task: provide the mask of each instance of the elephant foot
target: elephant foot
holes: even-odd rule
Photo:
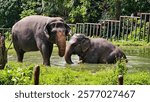
[[[43,65],[48,66],[50,66],[50,62],[43,62]]]
[[[25,51],[24,51],[20,49],[21,50],[16,50],[17,56],[17,61],[19,62],[23,62],[24,55]]]
[[[22,63],[24,61],[22,60],[17,59],[19,60],[16,61]]]
[[[23,56],[18,56],[17,62],[18,62],[22,63],[23,61]]]

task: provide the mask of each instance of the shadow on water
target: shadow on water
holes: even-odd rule
[[[146,70],[150,71],[150,47],[134,47],[136,46],[130,47],[132,46],[128,47],[127,46],[125,47],[121,47],[121,48],[125,53],[127,55],[128,61],[127,66],[129,69],[129,71],[136,71],[137,69],[140,70]],[[111,67],[111,68],[117,66],[114,64],[108,64],[110,65],[102,64],[77,64],[78,62],[78,56],[73,55],[72,58],[72,59],[75,64],[71,65],[66,64],[66,63],[63,57],[59,57],[58,54],[57,48],[55,47],[52,54],[51,59],[51,66],[61,66],[63,68],[70,67],[74,69],[75,70],[89,70],[93,72],[97,72],[95,71],[106,68]],[[37,64],[42,64],[42,57],[40,53],[41,52],[27,52],[29,53],[25,53],[24,60],[24,62],[29,62]],[[8,51],[8,60],[11,61],[16,61],[16,55],[14,51],[13,50],[13,54],[12,51],[10,54]]]

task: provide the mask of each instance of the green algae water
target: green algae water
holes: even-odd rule
[[[149,71],[150,73],[150,47],[136,46],[122,46],[121,48],[125,53],[127,56],[128,60],[127,67],[131,73],[132,72],[142,70]],[[66,63],[63,57],[59,57],[58,52],[58,50],[56,46],[55,46],[50,60],[51,62],[51,66],[61,66],[63,68],[69,67],[78,70],[90,70],[94,72],[96,72],[98,70],[110,67],[114,67],[117,65],[113,64],[108,64],[110,65],[104,64],[78,64],[78,56],[74,55],[72,56],[72,60],[74,63],[75,64],[71,65],[66,64]],[[42,64],[42,57],[39,51],[37,52],[29,52],[25,53],[23,62],[30,62],[36,64]],[[14,61],[18,60],[15,58],[17,57],[15,52],[13,48],[12,50],[8,52],[8,61]]]

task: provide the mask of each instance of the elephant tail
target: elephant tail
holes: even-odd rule
[[[13,42],[12,39],[6,51],[7,53],[10,48]]]
[[[13,27],[11,33],[12,34],[12,38],[10,43],[7,49],[6,48],[7,53],[10,48],[13,42],[14,34]]]

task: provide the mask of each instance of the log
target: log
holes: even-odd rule
[[[40,65],[39,67],[38,65],[34,67],[34,74],[33,72],[34,76],[34,85],[39,85],[39,81],[40,71]]]
[[[118,78],[118,85],[123,85],[123,75],[119,75]]]

